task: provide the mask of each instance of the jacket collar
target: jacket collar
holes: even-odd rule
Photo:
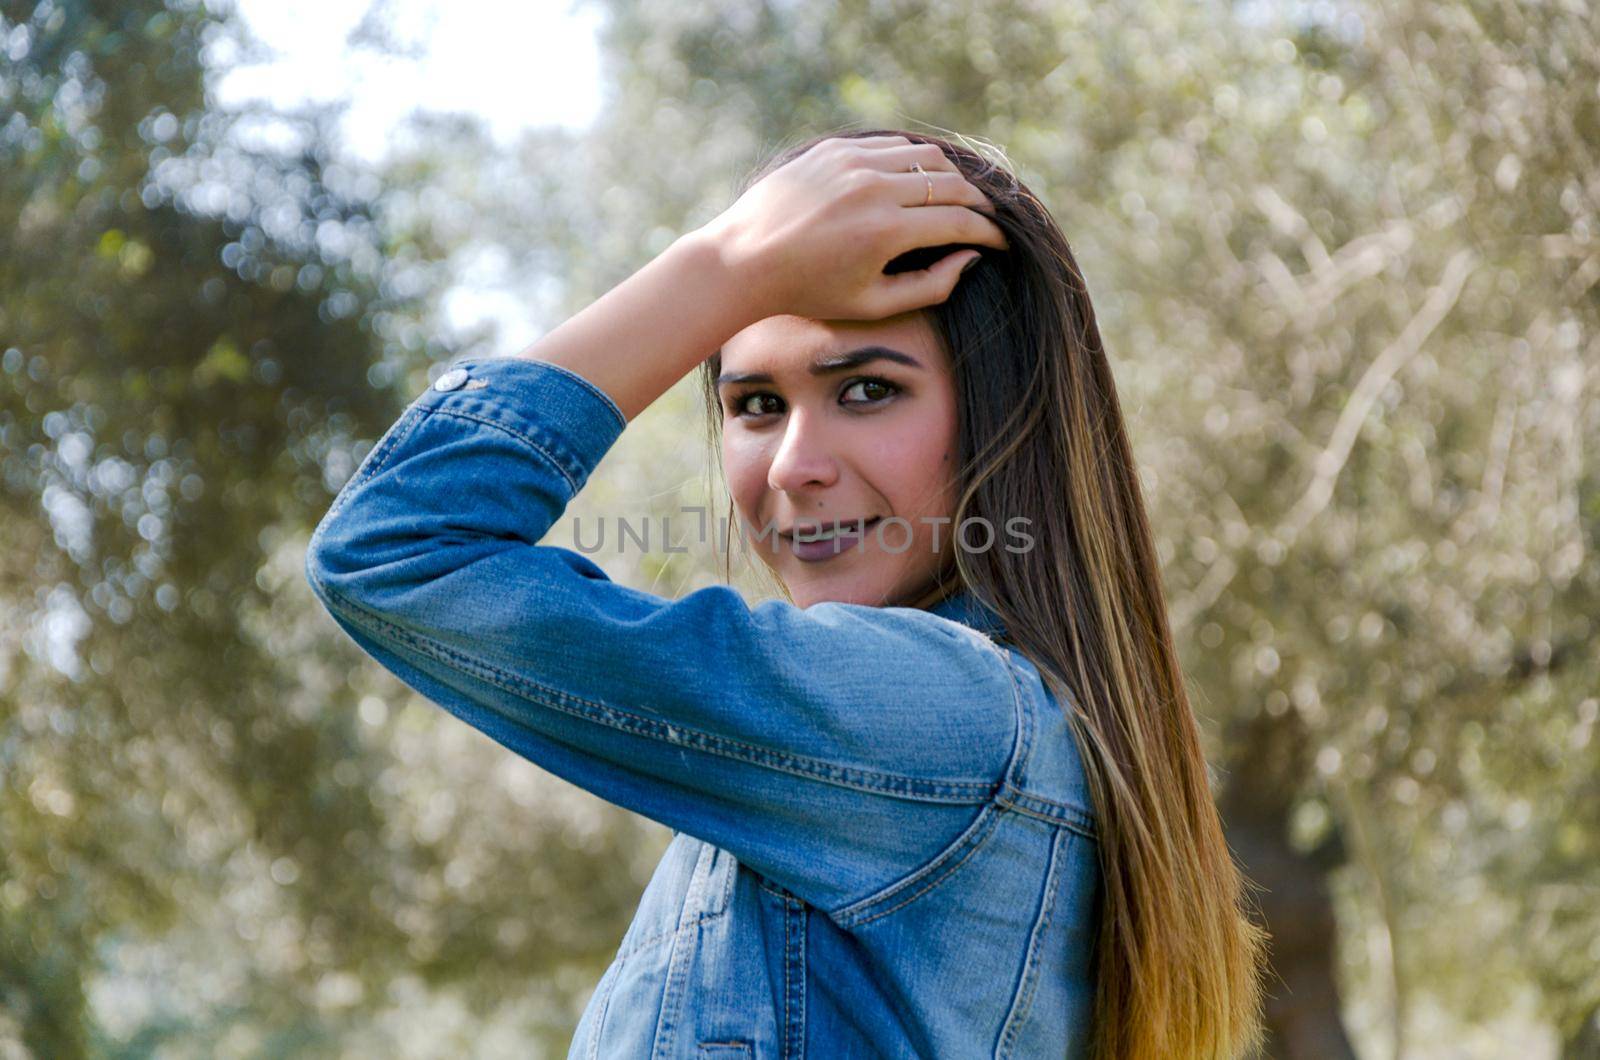
[[[991,608],[979,600],[970,590],[960,589],[928,608],[930,612],[961,623],[993,637],[1004,637],[1005,627],[999,615]]]

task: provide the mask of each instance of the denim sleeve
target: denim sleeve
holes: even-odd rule
[[[616,404],[595,385],[563,367],[521,358],[479,358],[459,362],[451,390],[428,389],[391,427],[336,498],[310,540],[305,567],[310,586],[340,626],[370,655],[414,689],[521,756],[612,803],[728,850],[746,864],[823,909],[842,908],[906,877],[961,837],[998,787],[1018,737],[1018,689],[1002,653],[976,630],[922,610],[822,603],[803,609],[779,600],[750,606],[736,590],[718,584],[672,600],[616,583],[581,552],[539,544],[626,426]]]

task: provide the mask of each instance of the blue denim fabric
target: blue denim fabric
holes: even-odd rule
[[[645,892],[634,920],[584,1012],[569,1055],[590,1058],[1074,1057],[1086,1052],[1100,881],[1091,804],[1074,738],[1031,662],[995,639],[1004,633],[997,616],[965,592],[930,609],[746,601],[730,586],[709,586],[674,600],[617,584],[581,552],[538,544],[626,426],[613,400],[568,369],[519,358],[464,359],[404,411],[341,491],[311,538],[305,570],[316,595],[357,644],[410,686],[513,751],[604,799],[667,825],[676,833]]]

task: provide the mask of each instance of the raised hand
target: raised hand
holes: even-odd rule
[[[876,320],[945,301],[976,251],[954,251],[926,269],[886,275],[883,267],[904,252],[923,247],[962,243],[1008,250],[1009,245],[1000,227],[985,214],[994,206],[935,145],[916,143],[901,136],[826,139],[756,183],[733,205],[694,234],[713,242],[761,315],[791,314],[815,319]],[[919,162],[923,173],[910,169]]]

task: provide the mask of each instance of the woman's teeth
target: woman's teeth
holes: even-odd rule
[[[877,521],[877,517],[867,520],[843,523],[826,529],[812,532],[796,531],[794,539],[799,543],[804,543],[829,540],[841,533],[848,532],[852,533],[871,525]]]

